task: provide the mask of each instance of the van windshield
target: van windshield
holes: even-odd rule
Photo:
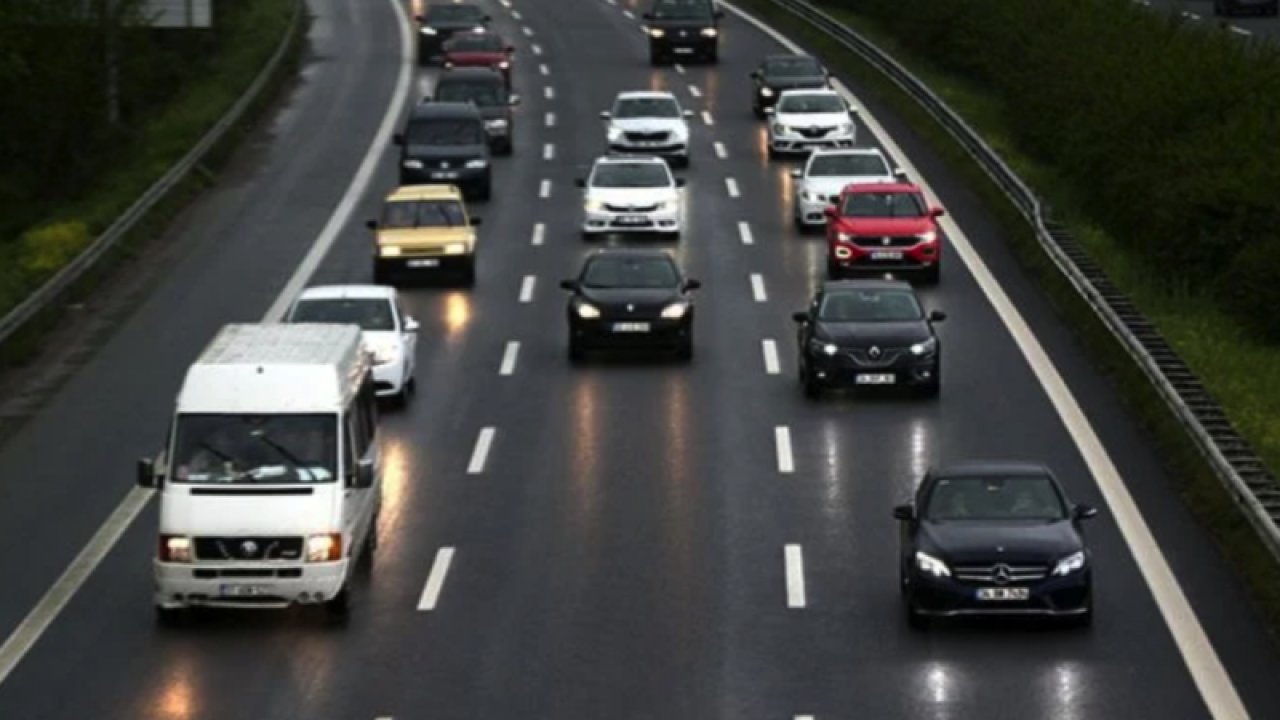
[[[182,414],[177,421],[172,476],[173,482],[195,484],[308,484],[334,482],[336,476],[338,419],[332,414]]]

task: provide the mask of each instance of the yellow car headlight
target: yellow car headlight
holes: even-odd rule
[[[446,255],[459,255],[466,254],[469,249],[467,243],[450,243],[445,246],[444,251]]]
[[[402,249],[397,246],[380,246],[380,254],[384,257],[399,257],[402,253]]]

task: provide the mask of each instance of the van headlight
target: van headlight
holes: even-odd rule
[[[592,305],[584,302],[578,305],[576,310],[579,317],[585,319],[595,319],[601,316],[599,309]]]
[[[459,255],[466,254],[468,250],[467,243],[450,243],[445,246],[444,251],[446,255]]]
[[[402,162],[402,167],[408,169],[419,170],[424,167],[422,160],[412,159],[407,159]]]
[[[676,302],[670,304],[663,309],[660,316],[665,319],[680,319],[685,315],[689,307],[688,302]]]
[[[917,569],[924,573],[930,574],[936,577],[948,577],[952,574],[945,563],[939,559],[929,554],[917,551],[915,555],[915,560]]]
[[[307,538],[306,551],[306,562],[332,562],[342,559],[342,533],[326,533],[328,534],[312,535]]]
[[[936,352],[938,344],[936,338],[929,338],[922,342],[911,345],[909,349],[912,354],[916,356],[924,356],[931,355]]]
[[[488,166],[488,161],[484,159],[472,159],[465,162],[465,167],[469,169],[482,169]]]
[[[1060,559],[1051,574],[1055,576],[1065,576],[1069,574],[1080,570],[1084,568],[1086,564],[1086,557],[1084,551],[1078,551]]]
[[[173,535],[161,535],[159,543],[159,558],[161,562],[184,563],[191,563],[193,559],[193,544],[190,537]]]

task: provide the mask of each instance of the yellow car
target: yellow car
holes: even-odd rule
[[[469,216],[460,190],[455,185],[412,185],[401,187],[388,196],[384,204],[380,220],[371,220],[366,224],[375,234],[374,283],[391,284],[394,277],[408,273],[450,271],[459,272],[466,286],[474,284],[475,274],[476,239],[475,227],[480,224],[480,218]]]

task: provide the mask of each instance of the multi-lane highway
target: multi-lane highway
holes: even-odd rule
[[[1225,29],[1243,38],[1271,38],[1280,35],[1280,19],[1271,16],[1243,13],[1233,16],[1218,16],[1214,14],[1213,0],[1132,0],[1138,4],[1169,12],[1176,12],[1192,22],[1212,23],[1218,25],[1224,25]]]
[[[0,680],[0,718],[664,718],[1176,718],[1231,717],[1238,701],[1256,718],[1280,716],[1280,655],[1247,603],[1241,584],[1177,499],[1174,479],[1013,257],[973,194],[908,130],[872,103],[879,140],[864,121],[858,131],[926,180],[948,211],[948,231],[971,252],[950,252],[940,285],[922,291],[928,306],[946,310],[944,386],[939,400],[873,397],[805,401],[796,382],[791,311],[802,308],[825,268],[823,238],[791,229],[789,165],[766,160],[763,126],[751,116],[749,73],[764,54],[783,50],[777,40],[731,11],[725,21],[719,65],[649,68],[637,5],[615,0],[485,0],[496,27],[518,47],[516,154],[496,161],[494,199],[473,208],[484,220],[476,288],[409,288],[403,294],[420,323],[417,397],[384,417],[388,468],[378,554],[360,584],[351,624],[335,629],[314,612],[208,613],[187,627],[157,628],[150,603],[156,512],[131,485],[133,460],[159,446],[183,370],[222,323],[267,317],[308,257],[320,260],[311,283],[370,281],[370,241],[363,224],[396,181],[395,155],[386,135],[434,76],[410,66],[406,15],[388,0],[311,0],[310,50],[300,84],[212,190],[170,232],[187,247],[145,301],[42,411],[0,450]],[[898,606],[895,526],[890,511],[931,463],[973,457],[1037,458],[1054,466],[1075,499],[1103,506],[1090,530],[1095,562],[1097,621],[1088,631],[983,623],[910,631]],[[572,184],[605,144],[599,115],[620,89],[671,89],[695,114],[683,239],[667,246],[702,283],[694,364],[615,361],[569,366],[560,279],[571,275],[590,248],[578,237],[582,192]],[[88,560],[65,575],[69,602],[47,593],[82,550]]]

